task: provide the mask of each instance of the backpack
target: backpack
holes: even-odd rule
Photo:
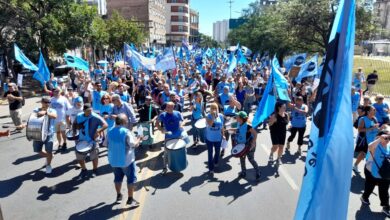
[[[378,168],[378,172],[382,179],[390,180],[390,157],[385,154],[382,149],[378,148],[380,149],[382,154],[384,155],[384,159],[381,167],[380,168],[374,157],[374,154],[372,154],[372,157],[375,163]]]

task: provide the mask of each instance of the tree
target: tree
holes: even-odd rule
[[[220,47],[220,45],[216,40],[212,39],[213,38],[209,36],[201,33],[199,33],[199,46],[204,48],[208,47],[211,48],[215,48]]]
[[[145,35],[143,31],[143,27],[135,19],[127,20],[120,15],[117,11],[114,11],[112,15],[107,22],[107,29],[109,36],[108,43],[111,49],[120,50],[123,48],[123,42],[132,43],[136,45],[139,45],[143,43],[145,39]]]

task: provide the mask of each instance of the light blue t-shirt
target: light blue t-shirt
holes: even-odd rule
[[[193,119],[197,120],[203,117],[202,116],[203,103],[194,102],[191,104],[195,107],[194,108],[192,112],[192,115]]]
[[[388,114],[383,110],[385,109],[389,109],[389,107],[387,103],[377,104],[379,103],[374,103],[373,106],[376,110],[376,117],[379,122],[382,122],[383,120],[383,118],[387,118],[388,116]]]
[[[217,118],[214,121],[213,125],[211,127],[207,122],[206,131],[206,139],[211,142],[218,142],[222,141],[222,130],[224,122],[224,119],[222,114],[219,114]],[[212,115],[209,113],[207,116],[208,119],[211,120],[213,119]]]
[[[357,92],[354,93],[356,94],[353,94],[351,98],[352,108],[352,112],[357,112],[357,109],[359,105],[360,99],[360,94]]]

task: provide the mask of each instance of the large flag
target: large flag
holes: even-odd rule
[[[43,56],[42,53],[40,53],[39,64],[38,63],[39,69],[34,73],[33,78],[37,80],[41,83],[41,86],[43,86],[46,81],[47,83],[50,79],[50,72],[47,66]]]
[[[233,72],[237,65],[237,60],[234,54],[234,52],[230,52],[229,61],[228,72],[229,74]]]
[[[241,46],[243,53],[245,56],[251,56],[252,52],[250,49],[244,46]]]
[[[301,65],[305,62],[307,55],[306,53],[300,53],[302,54],[297,54],[290,57],[286,60],[285,60],[283,64],[284,64],[284,69],[285,67],[287,72],[289,72],[294,65],[296,66],[300,66]]]
[[[315,75],[319,74],[318,69],[318,54],[314,55],[309,61],[302,65],[297,77],[294,79],[298,82],[301,82],[302,79],[306,77],[317,76]]]
[[[237,51],[237,59],[239,64],[247,64],[248,62],[246,58],[242,52],[243,51],[239,48]]]
[[[20,62],[23,66],[25,68],[33,71],[37,71],[38,69],[38,67],[29,60],[15,43],[14,46],[15,59]]]
[[[289,97],[288,91],[289,87],[289,83],[288,81],[283,75],[280,71],[280,65],[275,55],[272,61],[272,72],[274,80],[274,86],[276,90],[277,98],[280,100],[286,101],[290,102],[291,101]]]
[[[272,72],[269,77],[268,80],[266,87],[261,100],[259,104],[256,112],[253,118],[252,123],[252,127],[256,128],[261,123],[265,121],[272,113],[274,110],[275,105],[277,100],[274,91],[274,70],[272,67]]]
[[[295,215],[295,220],[310,219],[347,219],[348,204],[350,191],[352,165],[353,159],[353,138],[352,123],[351,100],[351,76],[353,63],[355,28],[355,0],[340,0],[337,13],[332,28],[326,54],[325,67],[322,72],[318,89],[316,100],[314,104],[314,110],[304,176],[299,199]]]
[[[176,65],[174,53],[172,48],[166,48],[163,55],[160,55],[155,58],[156,60],[156,70],[164,71],[171,70],[176,68]]]
[[[67,53],[64,54],[65,61],[66,61],[68,66],[77,68],[88,72],[89,70],[89,63],[81,58],[76,56],[73,56]]]

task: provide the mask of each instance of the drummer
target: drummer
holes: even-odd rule
[[[202,135],[197,133],[199,132],[198,130],[195,126],[196,121],[197,121],[202,118],[203,118],[204,111],[203,102],[203,97],[201,93],[200,92],[196,92],[195,95],[194,100],[191,104],[190,109],[191,113],[192,111],[191,120],[193,139],[193,147],[197,147],[197,146],[199,139],[199,135]]]
[[[51,163],[53,156],[53,139],[55,119],[57,118],[57,114],[55,109],[49,107],[51,102],[50,97],[43,97],[41,100],[41,107],[34,110],[38,117],[42,117],[42,116],[46,115],[49,117],[49,121],[47,137],[45,141],[44,142],[40,141],[33,141],[33,146],[34,152],[38,153],[41,156],[46,158],[46,162],[45,166],[46,170],[46,174],[51,174],[52,170]],[[43,146],[44,144],[45,146],[45,151],[42,150]]]
[[[165,112],[161,113],[158,118],[156,124],[159,130],[165,133],[165,141],[169,140],[170,139],[178,139],[183,137],[184,135],[184,128],[183,130],[184,125],[183,121],[184,121],[183,117],[181,113],[177,111],[174,111],[174,103],[172,102],[168,102],[165,109]],[[167,171],[167,152],[165,147],[164,150],[164,167],[162,172],[164,175]],[[165,130],[162,128],[160,123],[161,121]]]
[[[244,144],[248,147],[250,147],[250,149],[247,155],[240,157],[241,169],[242,170],[239,176],[242,178],[246,178],[246,166],[245,161],[247,156],[250,163],[251,163],[254,168],[256,172],[256,180],[259,180],[260,178],[261,173],[260,173],[258,165],[254,158],[255,148],[256,150],[256,144],[257,134],[256,130],[251,127],[247,122],[248,120],[248,116],[246,112],[242,111],[241,111],[237,113],[237,117],[238,127],[236,131],[236,144]]]
[[[101,132],[105,130],[108,126],[104,119],[92,111],[92,107],[89,103],[85,103],[83,107],[83,112],[77,115],[73,128],[74,134],[76,131],[76,129],[79,129],[79,139],[77,144],[81,141],[85,141],[93,145],[91,150],[89,154],[93,164],[93,170],[92,175],[97,177],[98,173],[97,169],[98,167],[98,152],[99,154],[98,145],[95,141],[98,137]],[[79,177],[82,178],[86,177],[87,171],[85,164],[85,159],[87,155],[82,154],[77,152],[77,145],[76,146],[76,158],[80,165],[82,170],[81,171]]]
[[[139,202],[133,198],[134,186],[137,179],[135,169],[136,169],[135,162],[135,157],[134,148],[138,147],[143,137],[134,138],[130,130],[128,130],[126,125],[128,122],[127,116],[122,113],[116,117],[115,121],[116,127],[110,130],[107,134],[106,140],[103,145],[108,147],[108,158],[109,164],[113,167],[114,177],[114,181],[115,187],[117,194],[116,202],[120,203],[122,199],[121,188],[122,182],[125,175],[126,175],[127,179],[128,199],[126,204],[133,206],[139,206]]]
[[[234,96],[230,96],[230,100],[228,101],[228,105],[224,105],[223,111],[224,115],[224,127],[226,127],[227,123],[231,123],[236,120],[234,119],[239,110],[241,110],[241,106],[242,107],[240,103]],[[226,140],[229,141],[230,135],[231,134],[227,131],[229,130],[225,130],[224,135]],[[221,157],[223,157],[225,153],[225,149],[222,149],[221,152]]]

